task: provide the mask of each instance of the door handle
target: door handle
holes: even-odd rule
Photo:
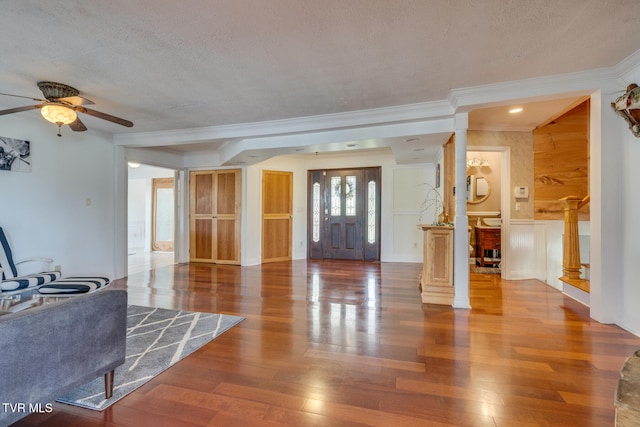
[[[213,215],[212,218],[213,219],[217,218],[217,215]]]
[[[325,222],[329,220],[328,219],[330,218],[326,217],[324,219]]]

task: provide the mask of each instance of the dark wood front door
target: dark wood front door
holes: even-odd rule
[[[309,258],[319,258],[361,260],[379,260],[380,203],[380,168],[357,168],[351,169],[309,171]]]
[[[328,212],[324,216],[324,228],[325,242],[323,246],[324,258],[358,260],[363,259],[363,244],[362,240],[363,216],[362,195],[363,191],[362,176],[362,170],[335,170],[327,172],[324,191],[325,206],[328,206]]]

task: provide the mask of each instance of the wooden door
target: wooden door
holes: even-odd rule
[[[310,258],[323,258],[365,260],[380,260],[380,223],[381,171],[380,167],[370,167],[368,168],[333,170],[310,170],[308,174],[308,237]]]
[[[241,170],[218,170],[216,171],[194,171],[190,173],[190,261],[195,262],[207,262],[225,264],[240,264],[241,196]]]
[[[151,229],[152,241],[151,245],[152,251],[174,251],[174,208],[175,204],[174,199],[174,178],[154,178],[152,181],[152,222]]]
[[[262,263],[291,260],[292,256],[292,208],[293,172],[269,171],[263,171],[262,180]]]
[[[325,245],[323,245],[324,258],[339,259],[348,259],[359,260],[363,259],[362,244],[363,209],[362,196],[363,192],[362,175],[362,170],[333,170],[327,172],[324,193],[325,202],[328,207],[328,213],[325,217],[324,226]]]

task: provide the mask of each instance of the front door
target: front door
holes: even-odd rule
[[[380,200],[380,168],[355,168],[348,169],[317,171],[309,171],[309,257],[314,258],[344,259],[355,260],[379,260]]]

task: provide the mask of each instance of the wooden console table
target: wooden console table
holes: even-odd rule
[[[447,305],[452,305],[454,297],[453,276],[453,237],[454,231],[453,227],[447,226],[439,226],[422,224],[418,226],[424,231],[423,254],[423,265],[422,272],[420,276],[420,284],[422,303],[429,303]]]
[[[501,257],[500,253],[501,247],[501,228],[499,227],[475,226],[476,242],[476,252],[477,264],[481,267],[488,265],[492,266],[497,265],[501,262]],[[487,257],[488,252],[492,254]]]

